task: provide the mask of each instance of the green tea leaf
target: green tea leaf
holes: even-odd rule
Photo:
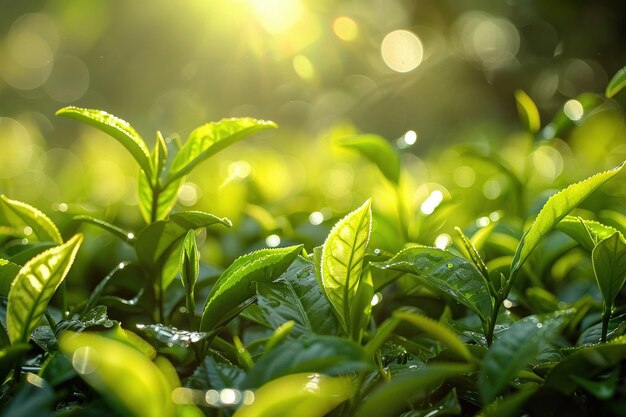
[[[321,335],[336,335],[338,331],[338,323],[332,311],[332,307],[322,293],[321,289],[316,280],[313,264],[310,262],[298,257],[278,280],[272,283],[262,282],[257,283],[257,302],[267,320],[275,330],[286,322],[291,320],[295,322],[292,334],[298,336],[309,333],[313,333]]]
[[[268,352],[284,341],[289,335],[294,328],[295,322],[291,320],[283,323],[282,325],[278,326],[272,335],[268,340],[264,348],[264,352]]]
[[[584,346],[576,349],[554,366],[545,378],[545,388],[554,389],[567,395],[571,395],[578,387],[578,383],[573,380],[571,376],[577,376],[585,378],[592,378],[601,374],[608,370],[613,370],[622,362],[626,359],[626,336],[622,336],[605,343],[597,344],[589,346]]]
[[[478,417],[515,417],[519,416],[523,405],[536,393],[539,387],[531,385],[532,386],[525,386],[517,392],[502,399],[499,399],[485,407]]]
[[[488,280],[489,278],[489,273],[485,264],[477,250],[474,246],[471,241],[463,232],[460,228],[456,227],[455,226],[455,230],[461,239],[461,241],[469,256],[471,260],[484,277]]]
[[[357,410],[356,417],[396,417],[404,410],[409,408],[412,400],[416,401],[422,399],[430,393],[432,389],[436,388],[448,379],[464,375],[472,371],[473,367],[466,365],[441,363],[425,366],[409,372],[405,372],[379,387],[369,394]]]
[[[454,352],[462,358],[470,362],[474,360],[472,355],[465,345],[452,330],[443,324],[436,321],[426,316],[406,311],[397,311],[393,313],[393,317],[401,319],[409,323],[445,344],[450,350]]]
[[[535,104],[529,96],[522,90],[515,90],[515,96],[518,114],[521,121],[524,126],[529,132],[533,134],[537,133],[540,127],[540,118],[538,110]]]
[[[152,183],[154,184],[158,183],[161,174],[164,170],[168,155],[168,149],[167,144],[160,131],[157,131],[156,136],[156,140],[155,145],[153,151],[151,155],[151,161],[153,168],[153,172]]]
[[[518,245],[512,264],[509,281],[516,275],[532,251],[536,248],[539,243],[554,227],[557,223],[565,217],[568,213],[579,205],[595,190],[611,178],[620,172],[624,166],[624,161],[620,165],[610,170],[599,173],[580,182],[573,184],[550,197],[539,213],[532,225],[524,234]]]
[[[381,137],[376,135],[361,135],[352,137],[342,138],[336,142],[343,147],[354,149],[377,166],[381,173],[391,182],[395,184],[399,184],[400,172],[400,159],[397,153],[391,146],[388,141]]]
[[[133,157],[138,163],[144,173],[150,178],[152,177],[152,165],[150,161],[150,154],[145,142],[141,137],[129,123],[113,115],[101,110],[80,108],[72,106],[59,109],[55,115],[72,118],[88,124],[111,136],[127,149]]]
[[[350,379],[341,377],[331,377],[320,374],[307,372],[283,376],[271,381],[255,391],[255,401],[251,404],[245,404],[236,411],[233,417],[291,417],[295,416],[302,417],[323,417],[340,404],[350,397],[352,390]]]
[[[299,245],[284,248],[264,249],[244,255],[236,259],[222,274],[209,293],[200,324],[200,331],[207,332],[214,329],[217,325],[232,318],[229,314],[241,304],[255,295],[255,282],[268,282],[276,280],[289,266],[296,258],[303,246]]]
[[[349,326],[351,331],[350,335],[353,340],[360,343],[362,337],[370,322],[372,307],[372,300],[375,295],[372,277],[369,270],[362,274],[357,292],[350,306],[350,316],[351,322]]]
[[[626,67],[623,67],[614,75],[607,86],[605,91],[605,95],[608,99],[615,95],[626,86]]]
[[[595,221],[582,219],[583,218],[568,215],[564,218],[556,225],[556,229],[565,233],[573,239],[585,249],[591,252],[598,241],[602,240],[617,232],[617,229],[614,228]]]
[[[64,244],[50,249],[36,256],[22,267],[12,284],[8,297],[7,320],[7,330],[12,343],[21,342],[28,342],[30,335],[43,315],[52,296],[67,274],[72,264],[83,239],[82,234],[77,234]]]
[[[370,369],[373,364],[365,357],[365,353],[359,345],[346,339],[332,336],[309,336],[285,343],[276,347],[262,356],[248,373],[248,375],[242,384],[242,388],[254,388],[285,375],[304,372],[317,372],[332,376],[361,371]]]
[[[437,290],[449,295],[478,315],[484,323],[489,322],[492,310],[492,300],[488,290],[488,284],[486,280],[473,264],[446,251],[430,247],[412,247],[401,251],[388,261],[370,264],[381,269],[390,269],[417,275]]]
[[[156,193],[156,203],[154,203],[155,193],[145,173],[141,172],[138,177],[138,200],[140,212],[144,220],[149,224],[155,221],[162,220],[166,218],[178,200],[178,192],[185,179],[184,176],[174,181],[169,183],[162,189],[158,189]],[[156,208],[156,214],[152,211]]]
[[[592,260],[594,273],[601,293],[605,303],[610,311],[614,303],[615,298],[623,286],[626,279],[626,244],[620,237],[620,233],[616,232],[598,243],[592,251]]]
[[[197,249],[195,232],[193,230],[189,230],[183,242],[182,248],[179,261],[181,281],[185,291],[193,297],[194,290],[199,272],[199,254]]]
[[[63,243],[63,240],[55,224],[43,213],[37,209],[25,203],[7,198],[5,195],[0,195],[4,208],[10,212],[10,214],[5,211],[5,215],[9,214],[7,220],[12,226],[19,227],[23,225],[32,229],[31,232],[39,241],[51,241],[57,244]]]
[[[276,124],[270,121],[258,120],[250,118],[231,118],[215,122],[208,123],[199,127],[191,132],[184,145],[176,155],[173,160],[169,170],[169,176],[167,181],[170,182],[187,174],[193,170],[197,165],[223,149],[237,142],[254,133],[272,128],[277,128]]]
[[[189,231],[216,224],[221,224],[231,228],[232,223],[227,219],[218,217],[208,213],[197,211],[189,211],[185,212],[172,214],[168,219],[158,221],[149,225],[140,232],[136,240],[135,247],[140,264],[150,269],[164,261],[167,256],[173,251],[175,246]]]
[[[21,266],[7,260],[0,258],[0,296],[7,297],[10,290],[11,285],[14,279],[20,271]]]
[[[114,225],[107,222],[90,216],[84,215],[79,215],[74,217],[74,220],[92,224],[101,228],[105,230],[118,237],[124,241],[130,244],[134,243],[135,238],[134,234],[124,230]]]
[[[169,382],[157,366],[145,355],[133,347],[125,343],[95,334],[84,333],[76,334],[68,332],[61,336],[59,343],[62,352],[70,358],[75,369],[79,375],[106,399],[110,405],[116,407],[121,414],[139,417],[169,417],[174,415],[174,407],[171,397],[171,390]]]
[[[358,291],[363,267],[363,261],[366,251],[371,229],[371,211],[370,200],[367,200],[363,205],[342,219],[333,227],[323,245],[321,260],[321,275],[324,292],[334,308],[336,313],[345,332],[351,334],[351,324],[350,307]]]
[[[208,388],[219,390],[226,388],[240,387],[245,375],[244,371],[241,369],[229,364],[218,362],[211,356],[207,355],[201,364],[195,370],[193,374],[187,381],[185,385],[188,387],[193,388],[206,390]]]
[[[478,385],[483,403],[487,404],[492,402],[518,372],[532,360],[539,351],[542,345],[554,337],[570,312],[565,310],[544,316],[529,316],[512,324],[507,330],[501,332],[483,359],[483,363],[478,376]]]

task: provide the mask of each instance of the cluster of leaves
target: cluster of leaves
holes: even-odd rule
[[[213,154],[253,133],[276,126],[272,123],[246,118],[209,123],[194,130],[183,144],[157,135],[153,151],[128,123],[105,112],[71,107],[60,110],[58,114],[84,121],[111,135],[129,151],[139,166],[138,204],[146,223],[136,234],[95,218],[80,215],[75,220],[103,228],[121,239],[128,248],[129,260],[117,264],[82,303],[68,305],[65,279],[85,239],[80,232],[65,240],[55,224],[37,208],[2,196],[0,203],[1,234],[0,291],[4,306],[0,328],[0,367],[2,415],[100,416],[105,415],[158,416],[424,416],[470,414],[509,416],[523,413],[585,415],[591,411],[616,414],[626,399],[622,366],[626,357],[625,313],[620,292],[626,279],[626,217],[617,212],[604,212],[604,223],[571,214],[589,195],[623,170],[624,164],[582,180],[551,196],[524,232],[506,217],[478,230],[457,228],[457,243],[448,249],[411,244],[398,191],[399,224],[405,248],[394,254],[369,248],[373,219],[369,200],[335,224],[322,245],[307,253],[301,245],[256,251],[241,256],[222,272],[199,261],[197,230],[218,225],[230,227],[230,220],[199,211],[171,212],[184,177]],[[568,297],[547,271],[573,253],[582,254],[589,262],[602,303],[590,296]],[[385,140],[369,135],[341,141],[375,163],[389,182],[399,189],[401,164]],[[545,137],[567,127],[559,115],[540,134],[538,113],[531,100],[521,92],[517,96],[520,112],[529,130]],[[626,72],[622,71],[610,82],[606,96],[611,97],[626,84]]]

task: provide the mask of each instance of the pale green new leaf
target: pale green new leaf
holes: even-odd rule
[[[149,225],[139,233],[136,240],[135,247],[139,263],[146,268],[150,269],[164,261],[174,248],[177,243],[184,238],[188,231],[197,229],[215,224],[221,224],[230,228],[232,224],[227,218],[220,218],[208,213],[197,211],[189,211],[185,212],[172,214],[168,219],[158,221]]]
[[[272,380],[255,391],[254,402],[240,407],[232,417],[322,417],[326,415],[341,403],[349,398],[352,392],[351,379],[344,377],[331,377],[316,373],[307,372],[288,375]]]
[[[193,170],[196,166],[214,154],[256,132],[278,127],[275,123],[270,121],[258,120],[251,118],[231,118],[215,122],[208,123],[199,127],[192,131],[184,145],[176,155],[173,160],[169,170],[169,176],[167,181],[170,182],[187,174]]]
[[[608,99],[615,95],[626,86],[626,67],[623,67],[613,76],[606,88],[605,95]]]
[[[32,233],[39,241],[51,241],[60,244],[64,242],[55,224],[43,213],[39,210],[25,203],[7,198],[5,195],[0,195],[4,208],[9,211],[7,221],[11,222],[13,227],[26,226],[32,228]],[[15,217],[11,220],[11,214]]]
[[[535,104],[529,96],[522,90],[517,90],[515,93],[515,97],[518,114],[520,119],[524,126],[529,132],[534,134],[537,133],[540,127],[540,118],[538,110]]]
[[[626,279],[626,243],[620,238],[620,234],[617,232],[598,243],[592,252],[592,258],[594,273],[605,303],[610,310],[617,295],[623,286]]]
[[[166,218],[178,200],[178,192],[185,179],[185,176],[167,184],[163,189],[157,191],[157,200],[155,204],[153,201],[155,197],[152,188],[145,173],[140,172],[138,176],[138,204],[141,215],[146,223],[151,223],[155,221],[162,220]],[[156,213],[153,212],[156,207]]]
[[[200,325],[200,331],[207,332],[212,330],[218,325],[232,318],[229,313],[236,310],[238,306],[251,298],[255,295],[255,282],[268,282],[276,280],[290,266],[302,249],[302,245],[283,248],[264,249],[244,255],[236,259],[222,274],[211,289],[206,302]]]
[[[530,362],[539,351],[543,344],[547,343],[556,333],[565,320],[572,313],[571,309],[543,316],[529,316],[512,324],[506,331],[502,331],[483,359],[483,363],[478,376],[478,387],[484,404],[491,403],[513,378],[522,369]]]
[[[354,149],[377,166],[381,173],[391,182],[395,184],[399,184],[400,172],[400,159],[397,153],[391,146],[388,141],[381,137],[376,135],[369,134],[367,135],[361,135],[353,137],[341,138],[336,142],[343,147]]]
[[[61,351],[71,359],[72,364],[79,375],[124,415],[139,417],[170,417],[174,415],[174,408],[170,383],[159,367],[145,355],[130,345],[123,342],[95,334],[86,333],[74,334],[70,332],[64,332],[60,339],[59,344]]]
[[[450,350],[454,352],[462,358],[470,362],[474,360],[472,355],[466,346],[450,328],[445,325],[425,316],[406,311],[397,311],[393,313],[393,317],[401,319],[411,324],[446,345]]]
[[[595,221],[583,219],[582,218],[568,215],[557,224],[556,229],[561,231],[567,234],[585,249],[591,252],[595,246],[597,242],[604,239],[619,231],[614,228]]]
[[[471,262],[440,249],[429,247],[412,247],[401,251],[388,261],[370,264],[381,269],[389,269],[414,274],[423,279],[434,288],[452,297],[457,301],[476,313],[484,323],[488,323],[490,319],[492,310],[492,300],[488,289],[489,285],[485,278]]]
[[[72,264],[83,239],[82,234],[77,234],[64,244],[47,250],[38,255],[25,264],[14,279],[8,296],[7,319],[7,329],[9,337],[12,343],[21,342],[28,342],[31,334],[38,324],[45,311],[52,296],[67,274]]]
[[[363,267],[363,262],[366,251],[371,229],[371,203],[368,199],[363,205],[342,219],[333,227],[323,245],[321,260],[321,276],[324,292],[334,308],[345,332],[350,334],[351,326],[350,307],[358,291]]]
[[[575,208],[595,190],[622,170],[624,162],[620,165],[610,170],[599,173],[580,182],[573,184],[550,197],[531,226],[524,234],[518,245],[511,267],[510,279],[513,279],[531,253],[537,246],[544,236],[550,232],[558,222],[566,216],[569,212]]]
[[[55,115],[72,118],[86,123],[110,135],[126,148],[138,163],[142,170],[146,173],[148,177],[152,177],[152,169],[149,151],[144,141],[141,137],[129,123],[113,115],[101,110],[80,108],[72,106],[59,109]]]
[[[193,297],[195,287],[199,271],[199,256],[196,242],[196,238],[194,230],[189,230],[183,242],[181,253],[180,252],[179,264],[181,280],[182,284],[185,289],[186,293]]]
[[[470,258],[474,264],[486,279],[489,279],[489,273],[485,264],[477,250],[474,246],[471,241],[463,232],[459,227],[455,227],[455,230],[459,236],[463,245],[467,252]]]

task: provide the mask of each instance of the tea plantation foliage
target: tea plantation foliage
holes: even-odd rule
[[[0,398],[3,416],[309,416],[406,417],[452,415],[514,416],[519,415],[615,415],[626,409],[624,366],[626,355],[626,297],[622,289],[626,276],[624,161],[588,177],[570,173],[578,181],[560,190],[532,190],[527,186],[533,173],[512,165],[498,151],[469,146],[457,149],[466,157],[486,162],[504,177],[509,191],[501,209],[469,223],[449,225],[455,234],[440,233],[447,217],[464,206],[451,204],[456,197],[435,189],[417,207],[402,187],[411,175],[396,148],[378,135],[341,136],[335,144],[361,155],[380,171],[396,211],[377,213],[377,200],[368,199],[337,218],[321,246],[267,240],[270,247],[242,254],[222,269],[201,259],[203,241],[214,230],[227,237],[232,221],[204,211],[185,211],[175,204],[186,177],[220,151],[256,133],[278,127],[272,122],[246,118],[226,119],[198,127],[183,141],[157,135],[152,150],[129,123],[104,111],[67,107],[56,113],[88,124],[108,134],[126,149],[137,165],[137,207],[145,224],[129,230],[83,213],[64,218],[59,228],[44,210],[3,195],[0,201],[0,294],[2,301],[0,336]],[[571,130],[583,125],[605,106],[616,106],[611,98],[626,85],[626,69],[611,80],[604,97],[585,93],[542,126],[534,102],[521,90],[516,95],[520,119],[527,132],[529,154],[541,147],[556,150]],[[116,239],[115,250],[103,257],[93,242],[108,234]],[[469,184],[475,201],[484,198]],[[319,212],[312,222],[329,220]]]

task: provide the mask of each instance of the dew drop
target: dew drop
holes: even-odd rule
[[[452,263],[448,263],[447,266],[448,270],[449,269],[453,268],[453,264]]]

